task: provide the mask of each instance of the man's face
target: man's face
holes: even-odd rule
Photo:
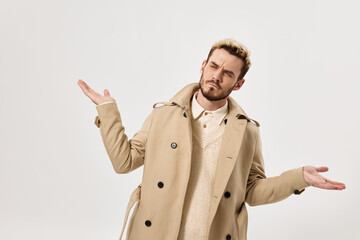
[[[210,101],[217,101],[228,97],[233,90],[237,90],[241,87],[245,80],[243,79],[237,81],[239,75],[244,63],[241,59],[228,53],[225,49],[215,49],[207,62],[205,59],[202,65],[201,70],[200,88],[203,96]]]

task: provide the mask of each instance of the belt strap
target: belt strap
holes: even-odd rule
[[[132,193],[130,197],[126,211],[125,217],[121,234],[119,240],[121,240],[123,235],[124,230],[126,226],[129,214],[129,213],[131,209],[134,205],[134,204],[140,200],[140,197],[141,183]]]

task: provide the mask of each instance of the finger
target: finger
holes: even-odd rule
[[[93,98],[101,95],[89,87],[89,85],[88,85],[83,81],[82,81],[78,83],[81,83],[79,84],[82,89],[87,96],[91,98]]]
[[[332,183],[323,182],[321,183],[319,183],[312,186],[317,187],[322,189],[333,190],[340,190],[340,187],[336,185],[330,184]]]
[[[334,185],[341,187],[346,188],[345,184],[340,182],[336,182],[326,178],[325,180],[326,182],[331,184]]]
[[[317,172],[327,172],[329,170],[328,167],[324,166],[320,167],[317,167],[315,168]]]
[[[97,104],[99,103],[98,99],[102,96],[101,95],[93,90],[83,81],[79,79],[78,84],[81,88],[86,96],[90,98],[95,104]]]
[[[329,179],[325,179],[326,182],[336,185],[344,185],[345,187],[345,184],[340,182],[333,181]]]
[[[329,180],[325,178],[324,178],[319,181],[318,181],[312,186],[324,189],[333,190],[342,190],[346,188],[344,184],[342,183],[338,184],[334,184],[333,181]]]
[[[78,80],[78,84],[81,88],[85,94],[88,93],[90,88],[85,82],[80,79]]]
[[[84,83],[84,87],[87,91],[88,92],[90,93],[93,92],[95,91],[91,89],[89,85],[85,82],[82,83]]]
[[[345,189],[345,185],[337,185],[329,183],[325,183],[322,188],[330,190],[341,190]]]
[[[81,88],[81,89],[86,88],[85,82],[80,79],[79,79],[77,83]]]
[[[104,92],[104,96],[110,96],[109,90],[107,89],[105,89]]]

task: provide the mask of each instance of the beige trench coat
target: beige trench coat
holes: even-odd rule
[[[125,134],[121,119],[116,103],[112,103],[96,106],[98,113],[94,122],[99,127],[104,144],[116,173],[128,173],[144,164],[142,183],[132,194],[127,211],[127,215],[133,203],[137,202],[128,225],[127,240],[177,240],[182,216],[182,212],[191,166],[192,137],[190,100],[194,92],[198,90],[198,83],[194,83],[185,87],[168,102],[162,103],[162,106],[155,106],[152,112],[145,121],[141,130],[129,141]],[[299,194],[308,186],[304,180],[301,168],[287,171],[276,177],[266,178],[264,171],[264,167],[258,123],[248,117],[234,99],[229,98],[229,112],[225,119],[226,125],[218,160],[209,212],[208,231],[208,240],[246,240],[248,217],[245,202],[251,206],[272,203],[282,200],[294,193]]]

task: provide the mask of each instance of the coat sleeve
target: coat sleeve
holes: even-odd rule
[[[250,206],[254,206],[264,204],[274,203],[282,200],[288,197],[293,193],[300,194],[308,185],[305,181],[303,177],[303,167],[299,168],[290,170],[284,172],[279,176],[271,177],[267,178],[265,174],[263,157],[262,154],[262,145],[260,135],[258,128],[256,128],[256,147],[255,152],[250,171],[247,183],[247,191],[245,200]]]
[[[107,103],[109,104],[97,105],[96,108],[98,112],[98,116],[96,116],[95,123],[100,130],[103,142],[114,169],[116,173],[127,173],[136,169],[144,164],[145,146],[152,119],[152,114],[150,114],[144,123],[140,131],[138,131],[130,141],[128,138],[124,131],[125,131],[116,103]]]

